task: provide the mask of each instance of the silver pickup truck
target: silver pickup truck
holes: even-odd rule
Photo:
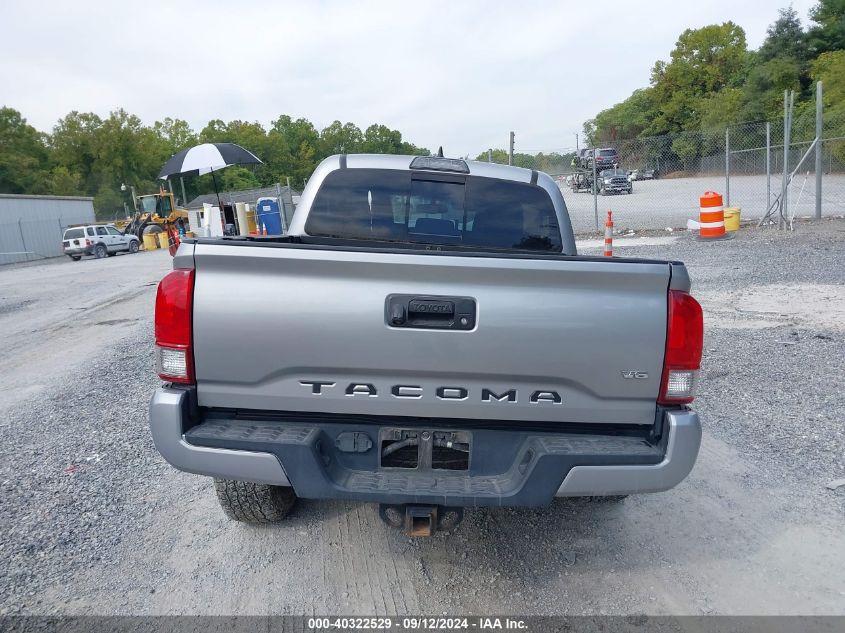
[[[308,182],[287,235],[185,240],[174,258],[174,270],[161,281],[156,302],[155,337],[158,372],[164,382],[150,401],[150,423],[156,448],[176,469],[211,476],[226,515],[237,520],[267,522],[284,518],[297,497],[375,502],[385,522],[419,536],[455,526],[467,506],[541,506],[558,497],[583,496],[608,499],[673,488],[688,475],[698,455],[701,432],[698,416],[690,408],[702,351],[703,327],[701,306],[689,295],[690,279],[681,262],[578,256],[562,192],[548,175],[527,169],[437,157],[342,155],[323,160]]]

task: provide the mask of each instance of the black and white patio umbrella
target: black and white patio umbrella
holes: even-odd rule
[[[172,156],[165,164],[159,174],[159,179],[166,179],[175,175],[203,175],[211,172],[218,201],[218,205],[222,208],[220,201],[214,172],[232,165],[245,164],[264,164],[254,154],[239,145],[232,143],[205,143],[181,151]]]

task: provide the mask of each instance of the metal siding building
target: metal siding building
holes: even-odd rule
[[[87,197],[40,196],[24,195],[0,194],[0,265],[35,260],[63,255],[61,243],[64,230],[68,225],[94,223],[95,217],[93,206],[93,198]]]

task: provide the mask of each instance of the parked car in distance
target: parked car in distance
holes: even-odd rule
[[[114,256],[119,252],[138,253],[140,242],[137,236],[131,234],[125,235],[112,225],[88,225],[67,228],[63,236],[63,252],[74,261],[78,261],[85,255],[92,255],[96,258],[103,258],[107,256]]]
[[[629,181],[642,180],[647,180],[656,179],[658,176],[658,169],[634,169],[627,172]]]
[[[621,193],[632,194],[632,183],[625,171],[619,168],[607,169],[601,171],[598,179],[599,193],[602,195]]]
[[[620,162],[619,153],[613,148],[597,148],[594,150],[588,150],[587,160],[585,166],[588,170],[593,168],[593,159],[595,155],[595,166],[597,171],[614,167]]]

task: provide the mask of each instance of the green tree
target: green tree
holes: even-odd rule
[[[767,37],[758,51],[759,61],[766,62],[778,58],[791,59],[803,66],[808,60],[809,54],[806,35],[797,12],[791,6],[779,10],[779,17],[767,30]]]
[[[51,153],[51,159],[54,164],[66,166],[70,172],[80,174],[82,190],[89,195],[94,195],[100,186],[94,175],[94,165],[98,158],[99,150],[96,137],[99,129],[102,125],[102,119],[94,113],[82,113],[73,111],[57,122],[50,137]]]
[[[47,176],[45,192],[51,195],[76,196],[84,193],[81,189],[81,178],[79,174],[71,171],[65,165],[59,165],[52,168]]]
[[[801,90],[801,67],[795,58],[777,57],[756,65],[750,72],[744,86],[743,96],[744,102],[742,118],[747,121],[758,121],[769,120],[782,116],[783,90]]]
[[[585,124],[585,137],[590,144],[601,145],[609,144],[621,139],[636,137],[649,127],[657,112],[657,104],[654,99],[655,89],[650,87],[636,90],[630,97],[608,109],[601,112],[591,121]]]
[[[44,171],[47,165],[47,148],[44,142],[44,135],[27,123],[18,111],[4,106],[0,111],[0,193],[31,193],[33,188],[44,179]]]
[[[695,108],[702,113],[700,124],[701,129],[711,130],[718,129],[722,131],[728,126],[743,120],[744,92],[742,88],[726,88],[718,92],[703,98]]]
[[[818,54],[828,52],[845,49],[845,0],[820,0],[810,13],[810,18],[813,23],[808,33],[809,47]]]
[[[157,178],[159,172],[167,157],[154,130],[144,126],[139,118],[121,109],[111,112],[94,134],[97,153],[92,172],[98,186],[95,196],[95,211],[111,212],[111,198],[103,196],[103,191],[107,189],[118,192],[122,184],[135,185],[138,195],[157,191],[160,183]],[[108,202],[109,208],[98,207],[100,199]]]
[[[156,191],[162,183],[157,177],[164,162],[175,153],[199,142],[234,142],[253,152],[264,164],[256,166],[230,167],[216,176],[222,189],[245,189],[291,180],[293,187],[302,187],[320,160],[333,153],[369,151],[428,155],[428,150],[403,140],[400,132],[378,124],[371,125],[364,133],[355,124],[336,121],[319,133],[309,120],[283,115],[274,120],[268,130],[258,122],[211,120],[197,134],[186,121],[168,117],[147,127],[138,117],[118,108],[104,119],[93,113],[71,112],[57,122],[50,135],[39,133],[14,109],[5,107],[0,110],[0,191],[27,193],[83,194],[93,196],[95,208],[100,217],[107,218],[122,209],[126,196],[120,192],[121,185],[134,186],[139,195]],[[188,197],[214,190],[211,175],[184,178]],[[180,185],[175,180],[173,184],[178,192]]]
[[[689,169],[692,160],[700,156],[700,137],[696,134],[683,134],[674,139],[671,146],[672,150],[683,162],[685,170]]]
[[[699,128],[704,113],[700,109],[703,99],[725,88],[741,85],[747,67],[748,53],[744,30],[732,22],[726,22],[720,25],[710,25],[697,29],[688,29],[682,33],[672,53],[670,63],[657,62],[652,72],[653,99],[657,105],[657,113],[646,132],[655,134]]]
[[[257,188],[263,185],[252,170],[243,166],[231,166],[221,171],[216,173],[218,181],[221,191],[239,191]]]
[[[160,141],[164,152],[168,157],[182,150],[197,144],[198,142],[198,136],[193,130],[187,122],[181,119],[174,119],[167,117],[162,121],[156,121],[153,126],[153,130]]]
[[[320,143],[321,153],[326,156],[344,153],[355,153],[360,152],[364,141],[364,136],[361,130],[357,126],[350,122],[343,124],[338,120],[336,120],[320,132]]]
[[[285,178],[290,178],[292,186],[301,187],[313,171],[317,163],[323,156],[319,149],[320,143],[319,133],[311,122],[304,118],[294,119],[287,115],[283,115],[273,121],[268,134],[268,139],[270,147],[271,167],[274,174],[283,182]]]
[[[824,133],[827,138],[845,136],[845,50],[822,53],[813,63],[811,72],[813,81],[823,81],[823,102],[825,114],[825,129]],[[838,140],[826,142],[826,146],[840,162],[845,162],[845,142]]]
[[[818,56],[812,65],[811,74],[813,81],[823,81],[823,102],[826,110],[840,110],[845,109],[845,50],[824,53]]]
[[[123,216],[126,199],[121,193],[119,189],[104,183],[94,196],[94,206],[97,219],[102,220],[107,220]]]
[[[400,154],[402,149],[402,137],[399,131],[390,129],[386,126],[379,124],[374,124],[365,129],[362,150],[367,153]]]

